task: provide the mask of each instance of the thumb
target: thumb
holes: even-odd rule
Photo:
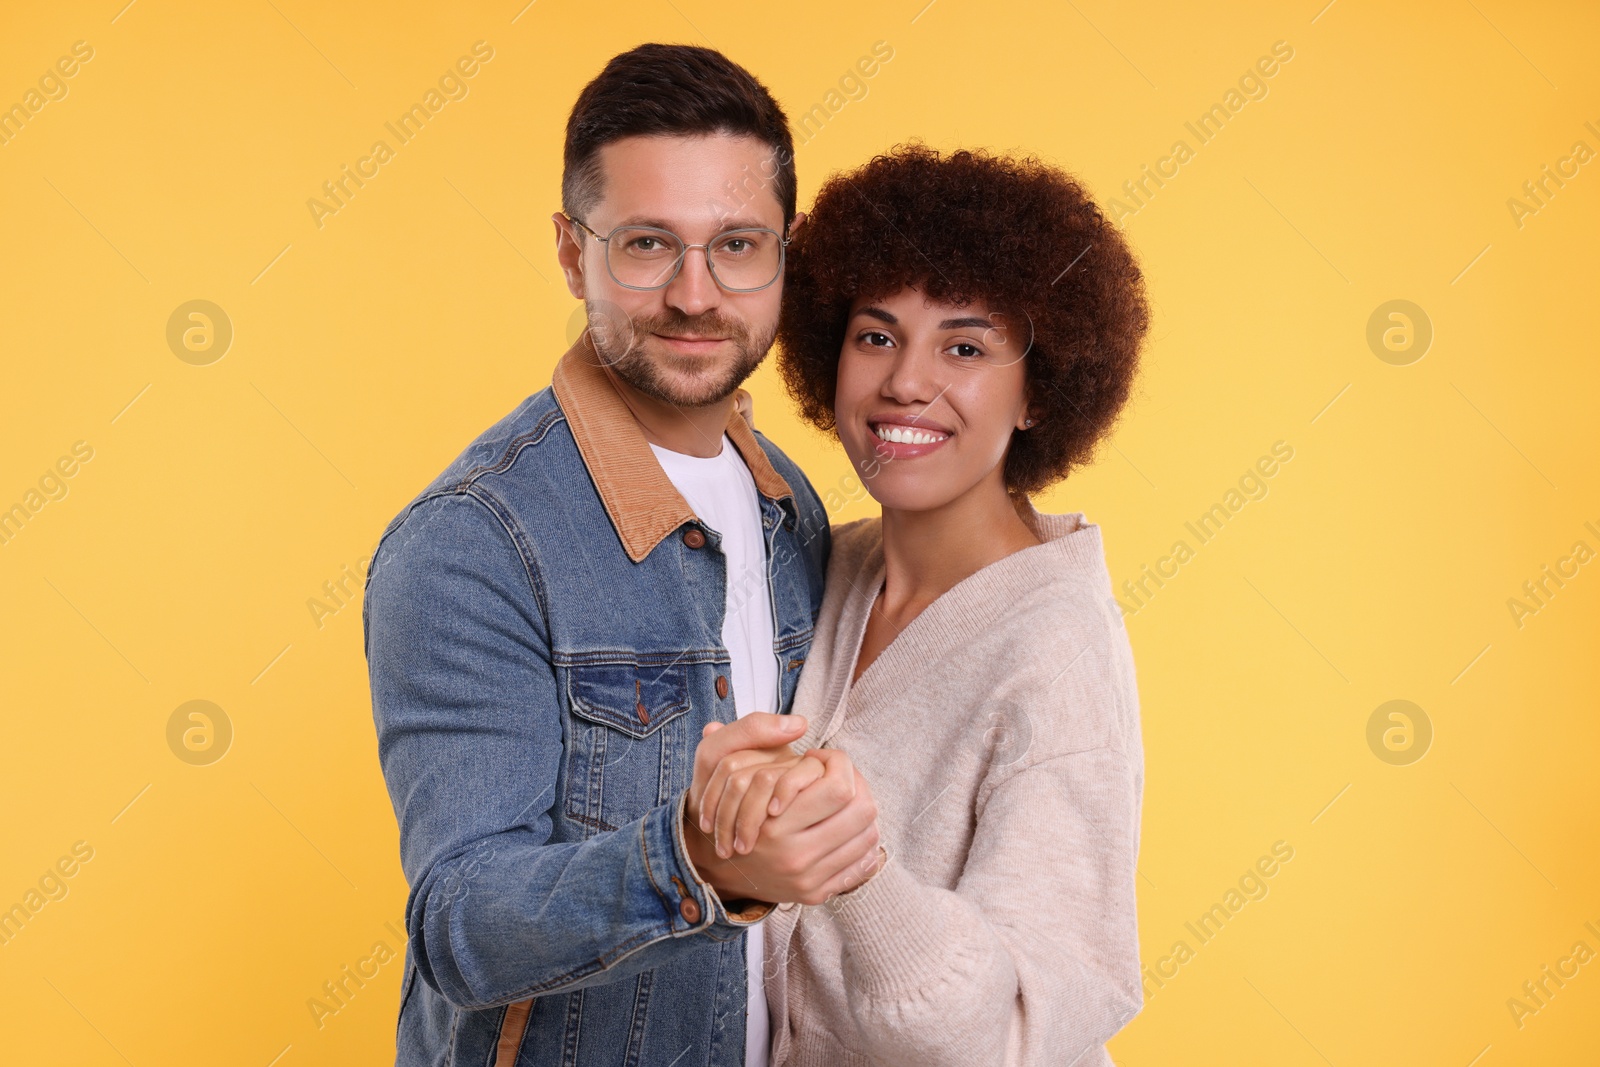
[[[796,738],[803,735],[808,725],[808,721],[805,716],[797,714],[758,713],[768,722],[777,736],[784,740]]]
[[[725,744],[716,746],[720,753],[723,748],[729,751],[745,748],[769,748],[787,744],[801,737],[805,732],[809,721],[803,716],[790,714],[783,715],[767,712],[752,712],[737,718],[734,723],[726,724]]]

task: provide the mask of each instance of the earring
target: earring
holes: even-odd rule
[[[1030,418],[1025,421],[1025,427],[1030,427],[1034,425],[1035,419]]]

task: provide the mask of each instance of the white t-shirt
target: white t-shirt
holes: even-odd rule
[[[723,434],[721,452],[711,459],[687,455],[650,444],[668,477],[690,505],[698,519],[719,534],[726,565],[726,610],[720,639],[731,656],[731,689],[737,717],[756,711],[777,712],[778,678],[766,549],[759,496],[752,476],[729,436]],[[745,1067],[766,1067],[769,1058],[770,1026],[763,977],[765,938],[764,922],[750,925],[747,935],[748,992]]]

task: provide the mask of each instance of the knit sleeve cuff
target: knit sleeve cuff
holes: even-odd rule
[[[920,986],[934,976],[949,971],[951,946],[948,931],[935,918],[929,892],[910,872],[890,858],[864,883],[848,893],[834,896],[823,905],[838,926],[851,960],[851,983],[866,993]]]

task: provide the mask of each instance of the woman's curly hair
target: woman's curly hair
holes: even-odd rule
[[[919,143],[895,147],[850,173],[835,175],[824,184],[790,247],[778,334],[780,374],[805,419],[824,432],[836,430],[833,408],[840,354],[852,301],[884,298],[912,285],[933,301],[961,305],[980,302],[1003,314],[1013,336],[1033,328],[1024,366],[1035,427],[1013,434],[1002,474],[1011,494],[1032,495],[1089,461],[1099,440],[1109,432],[1128,396],[1150,319],[1142,272],[1124,238],[1072,176],[1037,159],[994,156],[982,150],[960,150],[944,155]]]

